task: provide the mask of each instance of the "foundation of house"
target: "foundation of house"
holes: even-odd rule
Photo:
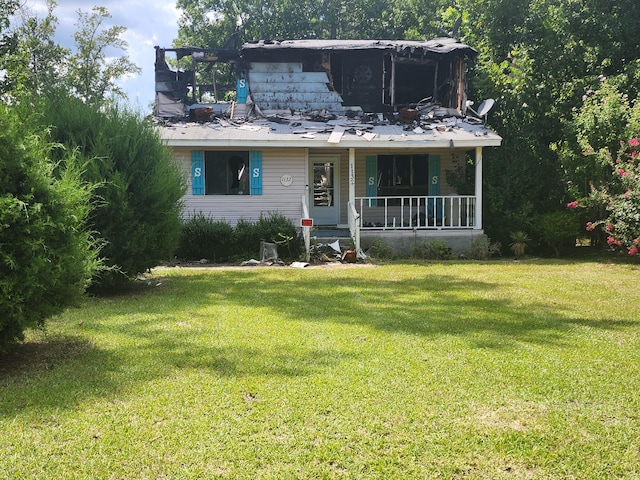
[[[453,256],[468,255],[472,249],[473,241],[477,238],[482,237],[486,237],[483,230],[445,230],[418,229],[414,230],[389,230],[385,231],[369,230],[362,230],[360,234],[361,247],[364,252],[372,245],[376,238],[393,248],[396,255],[410,255],[414,248],[424,243],[439,240],[446,242],[451,249]]]

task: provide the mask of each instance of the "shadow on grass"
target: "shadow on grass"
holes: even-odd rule
[[[98,397],[110,394],[119,388],[112,372],[118,371],[118,359],[110,352],[99,349],[82,337],[64,336],[52,336],[41,333],[38,338],[19,344],[8,354],[0,358],[0,418],[14,416],[19,413],[35,408],[45,407],[52,410],[71,408],[87,398]]]
[[[57,366],[62,365],[77,358],[94,347],[86,340],[70,337],[58,337],[56,338],[46,338],[17,344],[10,352],[0,356],[0,379],[26,374],[51,370]]]
[[[292,320],[311,323],[330,322],[361,325],[383,331],[432,336],[453,335],[471,338],[479,333],[499,335],[504,342],[569,345],[564,334],[576,325],[606,330],[617,330],[639,325],[635,319],[593,319],[575,316],[575,311],[566,311],[552,302],[537,302],[510,297],[510,293],[499,291],[506,286],[487,281],[472,281],[454,276],[425,273],[397,279],[372,278],[358,270],[333,278],[312,271],[290,272],[284,275],[280,272],[219,270],[208,274],[197,274],[170,278],[176,295],[188,291],[192,310],[215,303],[243,307],[248,305],[268,308]]]
[[[447,275],[434,275],[426,268],[418,268],[395,278],[383,277],[382,273],[355,269],[337,273],[315,270],[217,270],[165,276],[134,295],[91,300],[81,311],[89,317],[82,334],[23,345],[0,369],[0,388],[13,398],[0,397],[0,416],[10,416],[27,407],[71,408],[88,398],[108,397],[133,390],[143,383],[193,370],[222,378],[255,375],[283,377],[302,377],[338,367],[357,354],[334,348],[313,348],[310,343],[298,346],[274,341],[267,347],[224,343],[224,330],[210,334],[212,339],[193,339],[197,332],[189,330],[190,320],[214,323],[244,322],[249,330],[255,318],[243,318],[245,308],[251,316],[266,311],[285,321],[303,324],[311,334],[325,323],[352,325],[393,333],[403,333],[435,339],[449,335],[466,339],[471,347],[497,350],[510,349],[516,351],[520,343],[566,347],[573,346],[573,336],[566,334],[578,326],[617,331],[637,325],[634,319],[603,319],[577,318],[574,311],[563,311],[559,306],[511,298],[508,285]],[[111,347],[96,348],[85,340],[95,335],[112,335]]]
[[[0,420],[34,408],[51,410],[72,408],[89,398],[106,399],[136,390],[137,386],[155,379],[185,374],[191,371],[222,377],[264,376],[269,377],[294,377],[307,376],[338,364],[351,355],[333,350],[314,350],[294,351],[284,348],[271,350],[267,353],[263,350],[240,346],[224,347],[203,346],[186,338],[168,337],[152,332],[147,322],[133,322],[123,329],[123,335],[140,337],[135,347],[125,346],[108,351],[99,349],[79,338],[67,337],[25,343],[18,346],[10,356],[0,358]]]

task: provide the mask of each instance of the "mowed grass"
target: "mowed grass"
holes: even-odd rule
[[[201,269],[165,269],[154,271],[147,285],[128,296],[92,299],[49,322],[46,332],[30,332],[27,343],[0,365],[0,478],[255,479],[423,478],[542,479],[640,479],[640,270],[639,266],[591,262],[532,261],[504,262],[311,268]]]

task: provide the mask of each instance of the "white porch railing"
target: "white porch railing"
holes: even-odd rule
[[[360,227],[361,229],[360,215],[357,211],[353,203],[354,202],[348,202],[348,223],[351,237],[354,242],[354,246],[357,253],[360,254]]]
[[[399,196],[397,197],[356,197],[355,202],[355,209],[359,216],[360,224],[362,229],[394,230],[407,229],[474,229],[476,220],[475,214],[476,196]]]

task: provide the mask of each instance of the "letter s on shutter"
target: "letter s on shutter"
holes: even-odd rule
[[[250,151],[249,155],[251,176],[250,177],[250,195],[262,195],[262,151]]]
[[[192,193],[194,195],[205,195],[205,185],[204,178],[205,180],[204,169],[204,152],[200,150],[193,150],[191,153],[191,167]]]

